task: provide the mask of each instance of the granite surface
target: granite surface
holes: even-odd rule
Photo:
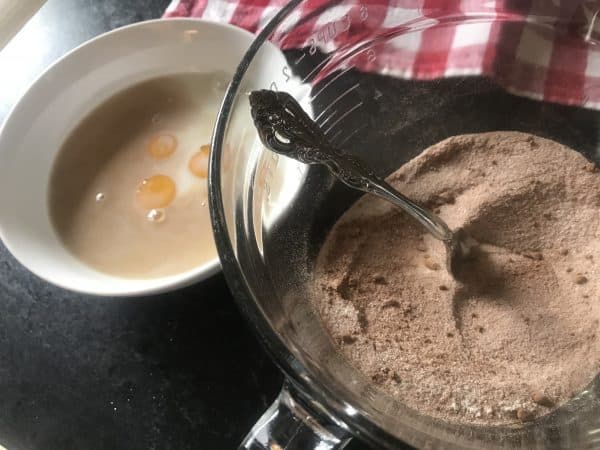
[[[178,449],[233,449],[276,395],[281,385],[281,375],[264,353],[237,310],[223,277],[219,275],[198,285],[171,294],[133,299],[94,298],[71,293],[51,286],[35,277],[14,260],[4,247],[0,245],[0,444],[11,450]],[[0,54],[0,122],[32,81],[53,61],[80,43],[107,30],[137,21],[159,17],[169,0],[49,0],[42,9]],[[356,450],[368,448],[354,441],[348,448]]]

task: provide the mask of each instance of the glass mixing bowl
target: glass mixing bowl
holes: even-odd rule
[[[260,33],[242,61],[229,88],[214,133],[209,179],[211,215],[223,270],[240,307],[276,362],[288,377],[280,395],[243,442],[242,449],[340,449],[355,435],[380,448],[398,448],[408,444],[421,448],[591,448],[600,446],[600,393],[598,377],[577,398],[531,425],[511,427],[460,426],[423,416],[377,389],[342,358],[309,306],[311,275],[320,246],[337,218],[361,195],[336,182],[322,167],[303,165],[264,149],[251,122],[247,91],[260,88],[284,90],[292,94],[326,131],[335,144],[367,161],[381,175],[389,174],[429,146],[452,135],[499,130],[524,131],[559,141],[597,161],[599,134],[597,105],[584,96],[577,101],[582,107],[547,102],[509,93],[503,86],[542,83],[543,72],[517,70],[515,59],[501,54],[493,63],[500,77],[493,79],[467,70],[448,72],[443,78],[412,80],[410,71],[397,70],[404,56],[400,48],[425,35],[434,40],[436,31],[447,26],[495,27],[509,40],[527,28],[529,34],[565,33],[563,19],[537,8],[535,16],[507,4],[501,14],[490,5],[468,13],[454,10],[414,8],[416,2],[389,2],[394,8],[382,10],[388,2],[316,2],[295,0],[286,5]],[[569,33],[581,33],[584,49],[596,58],[595,14],[584,14],[577,28],[570,25]],[[276,50],[285,57],[266,60],[263,56]],[[563,64],[573,64],[572,55],[566,51]],[[388,43],[398,50],[390,53]]]

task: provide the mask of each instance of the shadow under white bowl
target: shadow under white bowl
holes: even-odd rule
[[[0,236],[8,249],[18,261],[42,279],[67,289],[90,294],[112,296],[128,296],[164,292],[200,281],[221,270],[217,253],[211,261],[184,273],[160,278],[144,279],[129,279],[104,274],[83,263],[65,248],[50,222],[48,206],[48,183],[53,163],[65,139],[83,117],[116,93],[143,80],[171,74],[222,71],[232,74],[253,40],[253,35],[232,26],[192,19],[168,19],[138,23],[102,35],[83,44],[52,65],[30,88],[13,109],[0,132]],[[282,54],[274,47],[266,53],[266,61],[285,64]]]

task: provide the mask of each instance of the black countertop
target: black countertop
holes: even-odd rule
[[[4,247],[0,245],[0,443],[9,450],[182,449],[233,449],[275,397],[281,385],[282,376],[263,351],[236,308],[222,274],[202,283],[170,294],[132,299],[97,298],[67,292],[41,281],[16,262]],[[80,43],[105,31],[133,22],[160,17],[169,0],[49,0],[42,9],[0,54],[0,122],[33,80],[53,61]],[[367,449],[361,443],[353,442],[348,449]]]

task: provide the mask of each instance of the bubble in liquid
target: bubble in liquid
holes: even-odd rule
[[[102,192],[98,192],[95,197],[96,202],[103,202],[105,199],[105,194]]]
[[[162,209],[151,209],[147,214],[147,220],[151,222],[159,223],[164,221],[166,217],[166,212]]]

